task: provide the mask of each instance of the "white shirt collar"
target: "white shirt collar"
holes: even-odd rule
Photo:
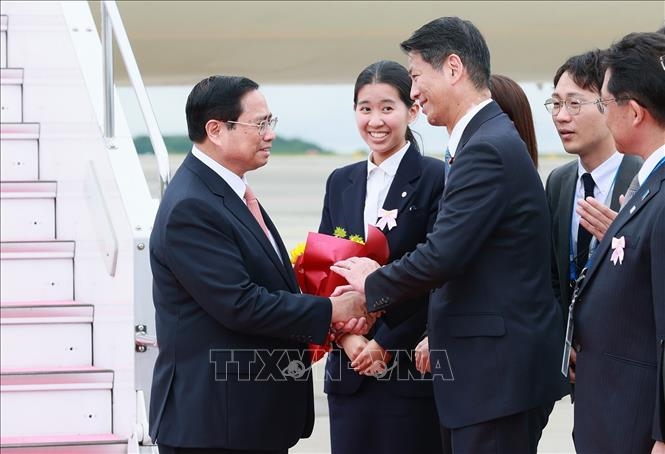
[[[663,145],[654,151],[644,162],[638,173],[638,181],[641,186],[660,161],[662,159],[665,157],[665,143]]]
[[[406,140],[406,144],[397,152],[385,160],[378,166],[372,162],[371,157],[372,157],[372,153],[368,156],[367,163],[367,173],[368,179],[373,169],[379,168],[384,171],[388,175],[393,176],[395,175],[403,157],[410,146],[410,142]]]
[[[246,179],[240,177],[216,161],[193,145],[192,150],[192,154],[221,177],[231,188],[238,196],[240,199],[244,200],[244,196],[246,187]]]
[[[594,192],[594,197],[600,201],[611,200],[609,196],[614,184],[617,171],[623,159],[623,155],[615,151],[611,156],[598,166],[590,173],[594,181],[596,188]],[[583,197],[584,191],[580,176],[587,172],[582,165],[578,157],[578,187],[581,192],[580,197]]]
[[[488,99],[471,108],[457,123],[452,130],[448,143],[448,149],[452,157],[454,157],[463,133],[465,129],[471,120],[480,110],[493,101],[490,97]]]

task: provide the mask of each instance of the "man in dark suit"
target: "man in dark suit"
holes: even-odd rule
[[[566,152],[578,156],[576,160],[554,169],[547,179],[546,192],[551,215],[553,248],[552,281],[554,292],[560,303],[565,323],[572,294],[572,285],[605,231],[595,232],[599,237],[594,241],[590,232],[580,226],[581,218],[576,201],[585,198],[584,178],[590,178],[592,196],[596,202],[608,206],[615,211],[619,211],[619,197],[626,193],[628,186],[641,165],[641,158],[634,156],[624,156],[616,151],[615,143],[596,102],[600,94],[604,73],[602,61],[604,51],[595,50],[569,58],[558,70],[554,77],[554,90],[550,99],[544,103],[551,116]],[[574,380],[574,370],[571,370],[571,380]]]
[[[160,204],[150,241],[150,248],[159,353],[154,370],[150,410],[150,434],[162,453],[283,453],[313,430],[313,391],[306,343],[323,343],[332,322],[342,322],[366,311],[359,293],[343,300],[300,294],[288,256],[278,232],[247,186],[246,173],[267,164],[276,123],[256,83],[244,77],[212,76],[195,85],[185,107],[190,138],[195,144],[169,185]]]
[[[665,453],[665,414],[661,384],[665,338],[665,152],[665,35],[657,33],[634,33],[626,36],[609,49],[600,103],[619,152],[638,155],[645,161],[637,174],[638,190],[627,192],[625,203],[600,242],[582,281],[574,293],[572,344],[577,352],[575,404],[575,445],[579,453]]]
[[[340,262],[334,269],[347,278],[354,288],[365,291],[369,311],[383,311],[431,290],[428,324],[431,367],[445,453],[535,453],[543,408],[566,394],[566,385],[559,371],[562,331],[561,315],[551,288],[549,255],[550,241],[549,219],[544,189],[527,151],[512,122],[491,99],[488,84],[490,75],[489,50],[482,35],[472,23],[453,17],[442,17],[423,26],[401,45],[409,59],[409,69],[413,82],[411,96],[419,102],[431,125],[447,126],[449,134],[450,168],[436,222],[426,241],[402,259],[380,268],[369,260],[355,258]]]

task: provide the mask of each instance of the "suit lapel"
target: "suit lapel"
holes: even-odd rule
[[[404,212],[410,208],[409,204],[414,195],[417,180],[421,174],[421,165],[420,167],[421,156],[413,143],[407,151],[400,163],[383,205],[383,210],[388,210],[397,209],[397,223],[399,227],[399,218]],[[386,226],[383,230],[386,235],[390,235],[391,231]]]
[[[665,179],[665,166],[662,166],[651,174],[640,188],[626,205],[619,213],[608,229],[602,241],[594,254],[593,265],[588,271],[588,273],[579,292],[583,292],[600,266],[601,260],[607,260],[606,256],[611,247],[612,238],[624,227],[626,223],[638,215],[654,196],[661,190],[663,182]]]
[[[571,244],[572,238],[571,234],[572,214],[574,199],[575,197],[578,169],[576,161],[576,165],[572,166],[567,174],[563,176],[561,183],[561,193],[560,197],[562,198],[560,205],[561,209],[557,220],[559,224],[558,228],[559,234],[559,243],[561,246],[558,251],[559,255],[558,260],[565,265],[562,269],[568,270],[570,263],[570,259],[569,255],[571,250]]]
[[[465,145],[468,141],[485,122],[504,113],[503,112],[496,102],[492,101],[481,109],[471,120],[464,130],[456,151],[455,157],[457,158],[457,153],[462,152]]]
[[[350,234],[357,234],[364,237],[365,226],[364,223],[364,205],[366,196],[367,174],[367,165],[357,165],[349,175],[348,186],[342,190],[344,225],[336,226],[332,226],[333,230],[336,227],[342,227]]]
[[[293,276],[284,268],[291,262],[288,258],[283,264],[271,243],[245,204],[224,180],[219,175],[190,153],[182,163],[187,166],[201,178],[212,192],[221,198],[221,202],[234,217],[250,231],[259,246],[263,249],[265,253],[280,272],[289,286],[293,287]],[[261,207],[264,219],[281,251],[285,250],[284,249],[283,243],[274,225],[263,208]]]

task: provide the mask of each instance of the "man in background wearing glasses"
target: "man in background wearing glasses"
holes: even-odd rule
[[[573,310],[573,344],[578,346],[577,356],[574,425],[576,451],[582,453],[665,453],[665,407],[663,383],[663,354],[665,347],[665,70],[659,60],[665,53],[665,36],[661,33],[630,33],[610,48],[606,60],[607,65],[599,101],[619,152],[639,156],[645,161],[637,174],[635,188],[627,193],[624,204],[596,249],[592,265],[576,291],[578,297]]]
[[[159,354],[154,367],[150,411],[150,436],[158,445],[160,453],[254,453],[271,454],[284,453],[301,438],[310,436],[314,421],[312,380],[307,343],[323,344],[331,324],[367,314],[363,300],[358,293],[328,298],[300,294],[290,260],[278,232],[247,184],[246,174],[267,164],[277,123],[256,83],[244,77],[211,76],[198,83],[189,94],[185,111],[192,148],[164,193],[149,241]],[[347,331],[363,334],[363,322],[346,324]]]
[[[554,77],[554,91],[551,98],[544,103],[550,113],[565,150],[579,158],[553,170],[547,179],[546,190],[551,215],[553,248],[552,255],[552,282],[555,294],[561,304],[564,323],[567,319],[572,293],[572,288],[581,271],[593,258],[594,249],[607,227],[598,232],[589,232],[580,217],[578,203],[589,195],[598,203],[619,211],[619,197],[626,192],[633,177],[640,168],[641,158],[619,154],[598,104],[604,73],[602,62],[604,51],[594,50],[570,58],[558,69]],[[570,355],[573,361],[569,376],[572,384],[575,379],[574,361],[576,352],[573,348]],[[591,233],[596,233],[600,238],[593,239]]]

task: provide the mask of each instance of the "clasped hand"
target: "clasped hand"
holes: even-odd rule
[[[355,291],[338,292],[337,288],[334,294],[330,297],[332,304],[331,333],[333,334],[333,339],[343,333],[364,335],[370,330],[376,318],[376,315],[368,313],[366,308],[364,295]]]

